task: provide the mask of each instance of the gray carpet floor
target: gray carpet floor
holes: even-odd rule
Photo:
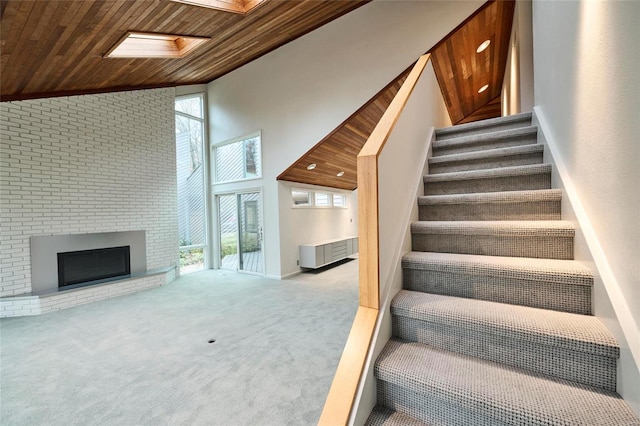
[[[210,270],[187,275],[163,287],[34,317],[11,318],[0,320],[0,425],[298,425],[315,424],[319,417],[358,305],[357,259],[317,274],[303,274],[281,281],[217,270]]]

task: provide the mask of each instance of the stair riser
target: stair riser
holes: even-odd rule
[[[412,249],[415,251],[453,253],[513,257],[525,257],[568,260],[573,260],[573,238],[550,236],[500,236],[478,235],[442,234],[418,234],[412,233]]]
[[[541,153],[523,154],[493,158],[457,161],[429,164],[429,173],[434,174],[454,172],[465,171],[490,169],[504,167],[538,164],[542,164],[543,160],[543,154]]]
[[[551,188],[551,177],[550,173],[542,173],[540,174],[490,178],[461,180],[437,182],[426,182],[424,186],[424,195],[430,195],[464,194],[509,191],[535,190]]]
[[[427,389],[421,392],[417,392],[384,380],[377,380],[377,402],[395,411],[404,413],[431,425],[470,426],[508,426],[509,423],[499,421],[469,407],[459,406],[446,395],[442,395],[437,390]]]
[[[455,138],[484,134],[486,133],[500,131],[515,129],[531,126],[531,119],[524,120],[510,123],[506,123],[496,124],[488,127],[484,127],[475,129],[465,130],[461,130],[445,134],[436,131],[436,140],[447,140]]]
[[[442,295],[490,301],[552,310],[587,315],[591,315],[591,286],[581,285],[570,285],[510,278],[500,278],[483,275],[475,275],[403,268],[403,288],[409,290]]]
[[[490,149],[493,149],[528,145],[537,143],[537,136],[534,134],[528,134],[524,135],[519,135],[506,138],[481,140],[464,143],[439,146],[435,142],[432,151],[432,157],[447,155],[482,151]]]
[[[378,403],[365,423],[365,426],[425,426],[424,423],[412,417],[405,414],[390,410]]]
[[[427,344],[434,347],[507,365],[550,376],[564,379],[612,391],[616,390],[616,359],[612,358],[521,340],[516,336],[500,336],[461,327],[423,321],[396,315],[392,316],[394,336],[405,340]]]
[[[419,205],[419,217],[421,221],[463,221],[467,220],[471,221],[504,220],[561,220],[561,202],[559,201],[545,201],[502,203],[479,203],[457,204],[441,204]]]

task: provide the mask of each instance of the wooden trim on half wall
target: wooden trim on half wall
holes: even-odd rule
[[[349,420],[376,327],[380,305],[378,194],[378,159],[421,75],[431,55],[427,54],[420,57],[368,139],[357,158],[359,242],[359,308],[350,333],[320,419],[318,424],[324,426],[346,425]]]

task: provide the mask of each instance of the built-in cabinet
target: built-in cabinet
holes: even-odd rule
[[[358,237],[349,236],[337,239],[323,241],[315,243],[299,245],[299,259],[300,267],[313,269],[318,268],[343,259],[358,252]]]

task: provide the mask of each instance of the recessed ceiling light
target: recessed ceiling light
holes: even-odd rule
[[[182,3],[225,11],[234,13],[245,14],[263,3],[264,0],[173,0],[171,1]]]
[[[487,84],[485,84],[485,85],[481,87],[478,91],[478,93],[481,93],[488,89],[489,85]]]
[[[487,39],[479,45],[476,51],[478,53],[480,53],[486,49],[490,45],[491,41],[488,39]]]
[[[341,172],[338,172],[336,176],[338,177],[342,177],[344,175],[344,171],[339,171]]]
[[[307,166],[307,170],[312,170],[316,168],[316,164],[314,163],[312,163]]]
[[[184,35],[152,33],[128,32],[121,40],[104,55],[104,57],[117,58],[181,58],[201,44],[209,40],[209,37],[183,36]]]

